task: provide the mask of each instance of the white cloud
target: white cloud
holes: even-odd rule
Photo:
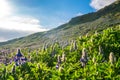
[[[5,17],[2,19],[0,19],[0,28],[3,29],[13,30],[22,31],[28,31],[35,32],[44,31],[47,29],[42,29],[42,26],[38,24],[40,23],[38,19],[26,17],[14,16],[7,17],[9,16]]]
[[[22,33],[22,37],[23,36],[30,34],[34,32],[46,31],[47,30],[42,28],[44,27],[40,25],[40,21],[37,19],[33,17],[19,16],[20,15],[14,16],[15,13],[14,12],[15,8],[13,7],[12,6],[9,2],[11,0],[0,0],[0,28],[0,32],[4,32],[2,31],[1,30],[15,31],[18,36],[17,35],[11,37],[12,40],[12,37],[15,37],[13,38],[17,37],[21,37],[21,35],[17,34],[21,31],[27,33],[23,35]],[[0,41],[6,41],[6,39],[11,39],[9,38],[7,38],[6,34],[8,33],[5,34],[5,32],[4,34],[0,33]]]
[[[109,5],[115,1],[117,0],[91,0],[90,6],[97,10],[98,10],[105,7],[105,6]]]
[[[7,0],[0,0],[0,18],[3,17],[4,17],[11,14],[12,12],[12,6],[9,6],[9,2],[8,4]]]
[[[36,32],[40,31],[44,31],[47,29],[42,29],[42,26],[40,25],[40,21],[37,19],[31,17],[19,16],[12,16],[10,15],[14,15],[13,8],[8,1],[9,0],[0,0],[0,9],[1,7],[0,12],[0,28],[7,29],[15,30],[24,31],[31,31]]]

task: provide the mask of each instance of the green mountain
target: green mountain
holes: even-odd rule
[[[50,30],[46,32],[41,32],[37,33],[24,37],[12,40],[5,42],[0,43],[0,47],[2,48],[6,47],[4,48],[16,48],[20,47],[23,48],[27,47],[38,48],[43,46],[43,45],[47,47],[48,45],[53,44],[56,42],[58,42],[61,44],[59,45],[65,46],[72,40],[79,37],[88,34],[86,33],[92,34],[97,31],[98,32],[102,31],[107,28],[111,26],[118,25],[120,24],[120,2],[119,0],[110,5],[105,7],[105,8],[98,10],[100,11],[90,13],[80,16],[75,17],[73,18],[67,23],[57,27],[57,28]]]

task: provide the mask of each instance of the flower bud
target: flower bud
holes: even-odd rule
[[[78,49],[77,48],[77,44],[75,40],[73,46],[74,50]]]
[[[112,65],[115,61],[114,53],[112,51],[109,56],[109,61]]]
[[[61,58],[59,54],[58,56],[58,62],[60,65],[61,62]]]
[[[83,48],[82,53],[82,58],[86,58],[87,60],[87,53],[85,48]]]
[[[83,68],[84,67],[85,67],[88,60],[87,59],[87,53],[85,48],[83,48],[82,52],[82,56],[80,60]]]
[[[61,60],[63,62],[65,62],[65,54],[63,52]]]

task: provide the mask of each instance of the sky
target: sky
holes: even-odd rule
[[[0,0],[0,42],[1,42],[25,36],[38,32],[46,31],[54,28],[69,21],[70,19],[74,17],[79,16],[92,12],[94,12],[112,3],[117,0]]]

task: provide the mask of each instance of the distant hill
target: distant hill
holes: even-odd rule
[[[75,17],[73,18],[67,23],[57,27],[57,28],[50,30],[46,32],[40,32],[24,37],[16,39],[15,39],[5,42],[0,43],[0,48],[18,48],[19,47],[23,48],[27,47],[38,48],[44,46],[42,45],[46,46],[50,44],[52,44],[56,42],[57,42],[61,43],[59,44],[64,46],[66,45],[70,42],[69,41],[79,37],[80,36],[86,35],[87,33],[91,34],[95,32],[95,31],[99,31],[98,32],[103,30],[111,26],[118,25],[120,24],[120,2],[119,0],[110,5],[103,8],[96,12],[90,13],[80,16]]]

